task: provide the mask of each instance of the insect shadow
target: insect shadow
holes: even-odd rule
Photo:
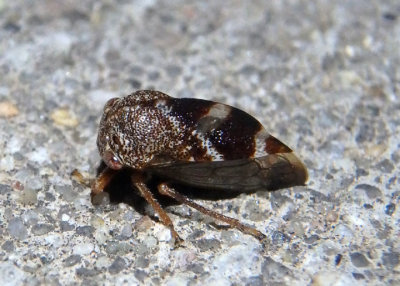
[[[114,204],[125,203],[131,206],[139,213],[143,215],[145,214],[145,209],[148,203],[132,185],[131,181],[131,177],[133,170],[128,168],[123,168],[115,174],[109,184],[105,187],[104,191],[109,195],[110,202]],[[202,188],[198,188],[177,183],[169,182],[171,186],[175,188],[180,193],[192,199],[206,200],[215,201],[234,198],[242,194],[242,192],[223,191],[223,190],[214,191],[210,190],[206,191]],[[165,182],[165,179],[153,175],[148,178],[147,185],[152,192],[154,196],[163,207],[166,207],[176,205],[180,205],[180,203],[170,197],[163,195],[158,192],[157,187],[161,182]],[[97,170],[97,175],[99,175],[107,166],[102,160]],[[256,191],[246,193],[255,193]]]

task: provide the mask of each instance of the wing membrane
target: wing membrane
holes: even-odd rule
[[[307,179],[307,172],[305,167],[297,157],[292,153],[279,153],[265,156],[258,158],[221,161],[197,162],[189,162],[175,163],[151,168],[150,172],[164,178],[169,179],[185,184],[196,187],[211,189],[221,189],[234,191],[249,192],[259,189],[267,189],[271,190],[298,185],[303,185]]]

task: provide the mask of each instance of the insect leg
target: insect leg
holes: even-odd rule
[[[249,234],[255,237],[260,241],[265,239],[266,237],[264,234],[254,228],[247,226],[243,224],[238,220],[221,214],[214,211],[206,208],[196,203],[192,200],[185,196],[177,192],[166,184],[162,183],[163,184],[158,185],[158,189],[161,194],[174,198],[177,201],[183,204],[185,204],[197,210],[202,213],[228,224],[232,227],[236,228],[244,233]]]
[[[103,192],[104,188],[108,185],[117,171],[112,169],[108,167],[106,167],[92,183],[91,186],[91,196],[92,198],[102,192]]]
[[[153,208],[158,215],[162,223],[169,228],[172,236],[175,240],[175,244],[178,244],[183,241],[179,236],[177,232],[175,231],[174,226],[169,216],[168,215],[153,195],[149,189],[144,182],[143,178],[138,174],[133,174],[131,178],[133,185],[140,191],[141,195]]]
[[[74,169],[71,173],[71,178],[80,184],[85,186],[87,187],[91,187],[91,180],[86,176],[76,169]]]

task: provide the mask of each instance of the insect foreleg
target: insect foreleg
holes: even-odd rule
[[[214,211],[206,208],[198,204],[192,200],[181,194],[177,192],[166,184],[162,183],[163,184],[158,185],[158,191],[162,194],[170,197],[183,204],[185,204],[197,210],[202,213],[221,221],[226,223],[232,227],[236,228],[244,233],[249,234],[255,237],[261,241],[265,239],[266,237],[264,234],[254,228],[247,226],[243,224],[238,220],[221,214]]]
[[[107,166],[93,182],[91,186],[91,196],[92,198],[102,192],[108,184],[109,184],[113,177],[117,172],[117,170],[114,170],[108,167]]]

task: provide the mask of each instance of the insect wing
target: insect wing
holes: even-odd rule
[[[303,185],[307,179],[307,173],[306,169],[299,159],[292,153],[280,153],[265,156],[258,158],[220,161],[200,162],[190,162],[176,163],[151,168],[151,172],[161,177],[191,186],[208,189],[221,189],[229,191],[245,192],[249,192],[261,189],[267,189],[271,190],[298,185]]]

